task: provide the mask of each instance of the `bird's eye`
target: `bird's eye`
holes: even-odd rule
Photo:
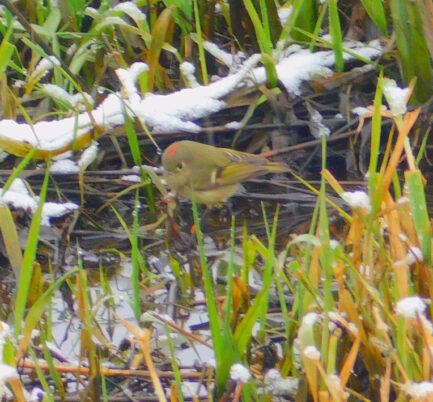
[[[183,169],[184,167],[184,162],[179,162],[177,166],[177,170],[179,171]]]

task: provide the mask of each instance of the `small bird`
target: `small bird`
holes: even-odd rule
[[[214,205],[226,200],[236,192],[241,182],[269,173],[277,173],[288,172],[289,168],[285,164],[277,162],[272,162],[261,156],[203,144],[186,140],[173,143],[165,150],[162,156],[162,163],[164,170],[164,176],[170,188],[177,194],[185,198],[192,199],[192,191],[197,202],[209,205]]]

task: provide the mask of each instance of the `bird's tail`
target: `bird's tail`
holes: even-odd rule
[[[263,166],[263,167],[267,172],[272,173],[280,173],[291,172],[291,170],[286,164],[279,162],[270,162]]]

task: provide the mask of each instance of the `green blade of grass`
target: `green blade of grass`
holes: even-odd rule
[[[171,6],[175,7],[173,11],[173,17],[181,29],[183,35],[187,35],[191,30],[191,23],[193,15],[194,4],[189,0],[163,0],[163,1],[167,8]]]
[[[272,43],[271,38],[267,35],[266,31],[263,26],[258,14],[252,1],[250,0],[243,0],[246,9],[250,17],[254,27],[257,39],[258,44],[262,53],[262,62],[266,68],[267,78],[268,82],[271,87],[275,87],[277,84],[278,78],[275,67],[275,63],[272,57]]]
[[[171,6],[163,10],[157,20],[152,30],[152,38],[151,45],[149,51],[148,57],[149,71],[149,80],[148,82],[149,86],[148,90],[152,93],[154,86],[158,68],[159,62],[159,58],[162,47],[165,41],[166,35],[168,31],[169,27],[172,22],[172,14],[175,6]]]
[[[246,9],[250,17],[254,27],[257,39],[258,44],[260,48],[261,52],[270,55],[272,50],[272,45],[270,39],[270,37],[266,34],[266,30],[263,26],[258,14],[252,1],[253,0],[243,0]]]
[[[315,247],[313,242],[309,242],[306,249],[305,256],[302,267],[302,271],[307,278],[311,279],[308,284],[300,287],[298,293],[298,299],[297,303],[299,307],[299,314],[302,318],[309,309],[310,305],[315,302],[316,295],[315,292],[318,286],[316,274],[311,276],[311,270],[310,268],[313,256],[313,248]],[[320,203],[318,198],[313,212],[309,231],[309,235],[314,237],[314,233],[316,233],[319,217]]]
[[[201,26],[199,10],[197,0],[193,0],[194,8],[194,12],[197,38],[197,42],[199,51],[199,56],[203,81],[204,85],[208,85],[208,78],[206,62],[205,54],[204,50],[202,33]]]
[[[423,254],[424,262],[429,266],[431,266],[432,260],[432,248],[431,244],[432,240],[432,232],[429,218],[424,190],[423,178],[420,171],[406,171],[405,176],[411,211]]]
[[[140,271],[145,272],[145,261],[143,257],[139,251],[138,242],[138,215],[137,211],[139,203],[138,202],[138,193],[137,191],[135,202],[135,211],[133,227],[133,232],[131,233],[126,223],[117,210],[112,206],[112,209],[120,223],[123,229],[127,235],[131,245],[131,261],[133,268],[132,282],[133,292],[133,310],[138,320],[141,315],[141,311],[139,293],[140,288],[139,283],[139,275]]]
[[[304,42],[308,39],[302,31],[313,33],[315,29],[318,16],[317,10],[318,4],[315,0],[303,0],[300,11],[296,19],[294,27],[295,28],[292,34],[293,38],[298,41],[304,41]]]
[[[252,330],[259,317],[263,312],[264,306],[267,306],[267,302],[269,295],[269,290],[271,286],[273,280],[273,276],[270,276],[267,280],[263,282],[262,288],[257,295],[252,305],[248,310],[243,319],[236,329],[233,338],[234,344],[239,354],[241,355],[245,352],[248,345],[252,336]]]
[[[85,0],[66,0],[66,4],[69,10],[72,20],[73,24],[73,28],[78,32],[81,28],[82,23],[84,15],[84,12],[88,2]]]
[[[5,185],[3,187],[3,195],[10,187],[10,186],[14,180],[20,176],[22,172],[27,166],[33,158],[37,150],[37,148],[32,148],[31,150],[19,164],[8,178],[6,181]]]
[[[368,173],[368,184],[369,192],[372,196],[374,193],[374,187],[376,179],[378,163],[379,151],[381,135],[382,115],[381,117],[382,98],[383,70],[381,70],[379,77],[374,100],[374,112],[372,120],[372,128],[370,150],[370,159]],[[380,202],[376,207],[373,201],[373,210],[378,210],[374,208],[380,208]]]
[[[167,339],[167,345],[168,345],[171,357],[171,364],[173,371],[177,389],[176,397],[179,402],[184,402],[182,390],[182,381],[180,369],[177,360],[176,356],[176,352],[173,340],[171,336],[171,332],[170,328],[167,324],[165,327]]]
[[[50,161],[48,161],[45,175],[40,194],[39,202],[31,223],[23,260],[22,268],[19,276],[18,283],[17,295],[15,303],[15,312],[14,323],[15,333],[17,336],[21,334],[22,322],[24,318],[27,299],[33,271],[33,264],[35,259],[38,242],[42,211],[47,192],[48,185]]]
[[[275,262],[275,242],[278,220],[279,209],[279,205],[277,206],[272,227],[272,231],[269,231],[269,227],[267,221],[265,208],[263,203],[262,206],[262,211],[264,218],[265,225],[268,237],[268,246],[266,252],[265,260],[265,264],[263,272],[263,282],[268,282],[273,274],[273,269]],[[268,299],[266,299],[262,306],[262,312],[260,316],[260,329],[259,333],[257,337],[259,341],[262,341],[265,335],[266,329],[266,315],[268,308]]]
[[[221,396],[223,394],[229,374],[229,366],[227,370],[227,362],[225,346],[223,338],[221,334],[221,326],[220,322],[214,294],[213,292],[214,288],[213,281],[207,263],[206,254],[204,248],[203,239],[201,231],[197,205],[195,201],[194,192],[192,194],[193,214],[200,260],[203,275],[203,279],[209,318],[209,322],[212,338],[216,363],[217,363],[216,372],[216,390],[217,396]]]
[[[39,360],[36,354],[33,349],[34,348],[29,348],[28,352],[35,365],[35,370],[38,378],[43,389],[45,393],[44,397],[44,401],[51,402],[55,401],[50,388],[50,387],[47,380],[46,375],[41,368],[39,364]]]
[[[275,47],[281,34],[282,27],[278,15],[278,10],[276,4],[274,0],[260,0],[260,6],[261,16],[266,34],[269,39],[274,47]]]
[[[433,92],[433,75],[429,51],[424,33],[424,25],[422,19],[422,13],[419,2],[410,2],[403,0],[390,0],[389,4],[390,6],[396,40],[405,82],[408,83],[415,77],[418,79],[414,91],[415,102],[422,102],[430,98]]]
[[[65,281],[74,275],[78,272],[78,268],[73,268],[58,279],[44,292],[32,306],[29,311],[25,319],[23,331],[23,345],[27,344],[30,340],[32,335],[32,331],[36,328],[44,312],[46,307],[51,303],[53,294]]]
[[[322,332],[322,343],[321,348],[323,365],[327,365],[330,364],[329,360],[336,360],[336,355],[332,356],[328,355],[329,340],[330,338],[328,322],[329,324],[329,315],[327,314],[335,308],[335,304],[331,288],[333,276],[333,253],[329,243],[330,238],[329,229],[328,213],[326,205],[326,182],[322,174],[322,176],[319,200],[320,205],[319,214],[319,227],[318,225],[319,236],[322,244],[320,248],[319,255],[321,270],[321,276],[324,277],[323,289],[324,307],[325,317]],[[326,137],[322,136],[322,171],[326,170],[326,154],[327,146]]]
[[[298,18],[302,11],[304,3],[304,0],[294,0],[292,4],[292,10],[289,17],[287,21],[283,27],[280,37],[280,41],[285,42],[289,41],[289,37],[292,33],[293,29],[294,28]]]
[[[374,103],[374,109],[372,121],[370,152],[370,158],[368,174],[368,190],[372,205],[372,210],[369,216],[369,221],[368,232],[372,231],[377,222],[375,218],[377,213],[380,209],[382,204],[384,194],[382,190],[383,174],[385,167],[385,161],[389,159],[387,157],[382,159],[382,165],[378,173],[379,151],[381,139],[382,123],[382,118],[381,114],[382,106],[383,70],[381,70],[376,88]],[[388,137],[392,139],[392,132]]]
[[[60,374],[56,369],[55,365],[55,361],[49,350],[47,346],[47,341],[44,335],[42,340],[43,344],[42,346],[43,348],[43,353],[45,361],[49,369],[49,373],[55,385],[55,389],[59,392],[62,397],[65,398],[65,389]],[[35,361],[36,357],[32,347],[29,347],[29,351],[33,352],[33,360],[37,368],[38,363]],[[48,394],[51,398],[52,402],[54,399],[51,394],[53,393],[48,390]],[[38,371],[38,377],[41,381],[41,374],[44,374]],[[44,387],[45,392],[47,392],[46,385]],[[45,383],[47,378],[44,375]]]
[[[141,315],[140,290],[139,277],[140,279],[140,261],[142,257],[140,253],[138,241],[139,215],[139,209],[140,203],[138,190],[135,197],[134,211],[133,228],[131,257],[133,269],[132,277],[133,287],[133,306],[135,315],[138,321]]]
[[[385,12],[383,5],[381,1],[371,0],[361,0],[362,4],[364,7],[367,13],[373,22],[379,29],[384,36],[387,36],[387,26]]]
[[[230,256],[228,268],[226,278],[227,276],[227,290],[226,294],[227,294],[226,307],[224,323],[225,334],[230,332],[230,317],[232,305],[232,299],[233,297],[232,290],[234,270],[233,268],[234,264],[233,258],[234,260],[235,232],[235,217],[232,215],[231,235],[230,246]]]
[[[141,156],[140,149],[137,136],[131,119],[128,115],[125,109],[124,113],[125,119],[125,128],[127,135],[128,141],[133,158],[135,164],[139,167],[142,179],[142,183],[150,182],[147,171],[142,168],[142,161]],[[153,215],[155,213],[156,209],[154,196],[152,188],[150,185],[146,185],[147,199],[147,203]]]
[[[3,74],[7,67],[14,51],[15,50],[15,46],[10,43],[9,40],[10,35],[12,31],[12,27],[9,27],[9,28],[5,36],[4,36],[0,46],[0,76]]]
[[[14,272],[17,283],[22,265],[23,259],[20,242],[18,234],[15,223],[9,208],[6,204],[0,204],[0,229],[8,258]]]
[[[322,24],[326,14],[327,14],[328,4],[329,3],[325,2],[320,9],[320,13],[317,18],[315,26],[312,32],[310,37],[311,39],[309,47],[311,51],[313,51],[315,47],[317,39],[318,37],[319,39],[319,33],[322,26]]]
[[[344,70],[343,50],[342,35],[341,31],[340,20],[338,15],[337,0],[329,0],[329,21],[330,31],[335,58],[336,71],[340,72]]]

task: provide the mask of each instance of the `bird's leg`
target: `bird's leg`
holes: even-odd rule
[[[230,217],[235,216],[237,214],[234,208],[234,203],[233,198],[229,198],[226,203],[227,209],[229,213]]]

